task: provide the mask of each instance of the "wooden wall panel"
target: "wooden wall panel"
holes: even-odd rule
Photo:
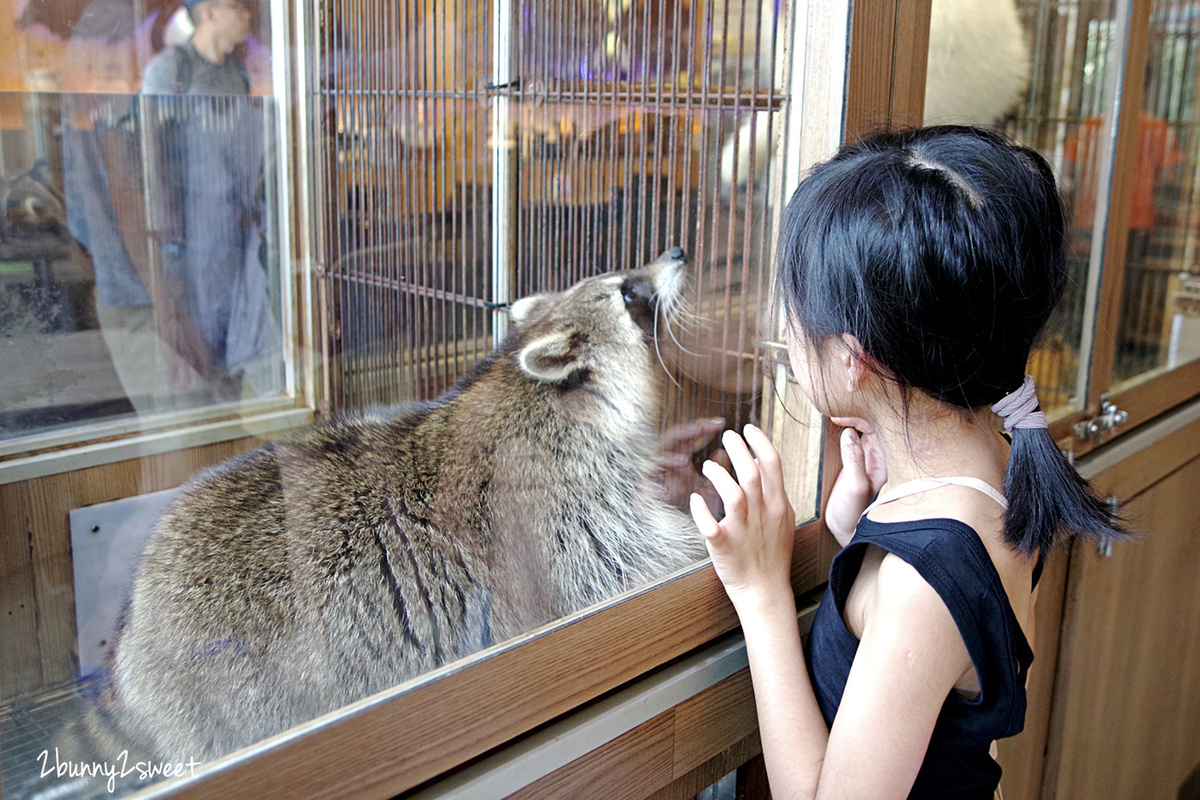
[[[739,672],[701,694],[676,707],[675,712],[674,754],[673,773],[677,777],[689,772],[703,764],[715,754],[728,747],[757,730],[757,716],[752,685],[748,669]]]
[[[69,682],[76,676],[74,596],[68,513],[76,508],[171,488],[183,482],[196,471],[261,445],[261,440],[249,438],[132,460],[0,486],[0,642],[0,702]]]
[[[756,779],[758,774],[752,771],[756,765],[761,764],[761,743],[756,730],[745,739],[720,752],[704,764],[650,795],[646,800],[691,800],[699,793],[736,769],[738,773],[737,800],[769,800],[769,794],[765,788],[765,769],[760,783],[748,782],[742,776],[747,769]]]
[[[613,799],[640,800],[649,796],[661,798],[678,796],[684,785],[693,793],[722,776],[711,769],[703,769],[727,751],[738,751],[739,761],[721,763],[726,770],[740,765],[760,751],[761,746],[757,739],[757,719],[748,669],[743,669],[706,690],[509,796],[508,800],[536,800],[569,797],[601,797]],[[698,774],[709,782],[696,788]]]
[[[512,794],[506,800],[554,800],[573,797],[603,797],[609,800],[642,800],[649,787],[664,786],[672,782],[672,734],[674,726],[674,710],[655,717],[600,748]]]
[[[1043,794],[1045,798],[1105,797],[1114,800],[1176,797],[1183,782],[1200,761],[1200,551],[1200,461],[1198,457],[1147,490],[1123,508],[1133,528],[1147,535],[1133,542],[1115,544],[1112,557],[1101,556],[1093,545],[1078,544],[1072,553],[1060,664]]]

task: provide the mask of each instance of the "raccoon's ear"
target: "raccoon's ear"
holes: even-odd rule
[[[535,339],[524,346],[518,356],[518,363],[523,372],[538,381],[549,383],[563,382],[580,369],[579,361],[588,337],[583,333],[561,331]]]
[[[538,310],[551,296],[544,294],[539,294],[522,298],[515,301],[509,306],[509,317],[514,326],[520,327],[533,318]]]

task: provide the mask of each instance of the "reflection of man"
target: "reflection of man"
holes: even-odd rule
[[[251,16],[250,10],[236,0],[186,0],[185,6],[196,30],[189,41],[181,45],[166,48],[148,63],[143,76],[142,94],[154,94],[245,95],[250,89],[244,62],[232,51],[247,40]]]
[[[62,144],[64,184],[71,232],[91,257],[95,276],[97,321],[124,393],[139,415],[148,416],[210,401],[207,382],[181,347],[164,334],[164,308],[153,248],[148,237],[138,108],[125,93],[136,78],[126,39],[142,22],[136,8],[126,0],[93,0],[71,30],[63,66],[102,63],[105,79],[94,87],[97,91],[62,94]]]
[[[207,377],[216,401],[241,397],[243,372],[259,394],[276,389],[278,336],[270,309],[264,265],[261,256],[264,207],[264,124],[260,105],[248,99],[249,83],[244,63],[233,51],[247,40],[251,11],[235,0],[186,0],[185,5],[196,29],[186,43],[167,48],[148,63],[143,78],[142,95],[158,95],[156,119],[174,120],[157,142],[159,152],[151,167],[161,200],[157,210],[166,212],[155,226],[163,245],[163,268],[168,282],[176,286],[188,323],[198,330],[204,346],[204,363],[196,365]]]

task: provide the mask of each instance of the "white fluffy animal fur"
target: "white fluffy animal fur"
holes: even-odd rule
[[[1031,65],[1029,40],[1019,18],[1015,0],[932,0],[924,116],[925,124],[962,124],[991,125],[1014,111],[1025,96],[1030,81]],[[753,171],[756,186],[763,186],[762,176],[774,148],[768,137],[767,113],[762,111],[746,117],[733,135],[725,140],[720,157],[721,185],[727,197],[745,186]],[[764,17],[775,7],[771,0],[764,0]],[[778,137],[781,125],[777,122],[771,132]],[[776,48],[782,58],[787,48]]]

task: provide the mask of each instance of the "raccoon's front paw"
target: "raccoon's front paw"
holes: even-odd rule
[[[720,446],[717,438],[725,426],[725,420],[721,418],[705,418],[673,426],[664,433],[659,442],[658,463],[663,472],[662,499],[687,514],[690,494],[699,493],[717,514],[722,513],[722,501],[710,482],[704,478],[700,471],[703,460],[712,460],[728,469],[732,466],[725,452]]]

